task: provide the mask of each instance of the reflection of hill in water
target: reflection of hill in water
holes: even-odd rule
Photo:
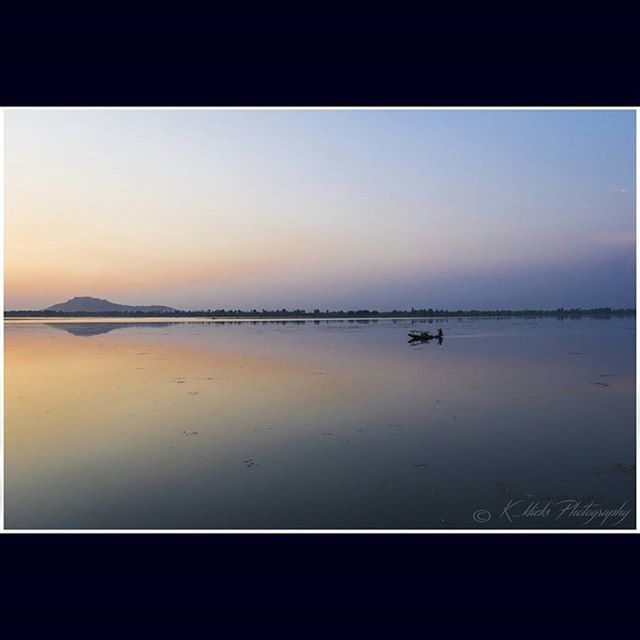
[[[106,322],[102,323],[46,323],[50,327],[63,330],[73,335],[87,337],[107,333],[119,329],[134,327],[166,327],[175,323],[168,322],[158,323],[139,323]]]
[[[337,318],[327,319],[285,319],[249,320],[219,319],[215,321],[208,320],[187,322],[176,321],[154,322],[66,322],[45,323],[47,326],[65,331],[75,336],[86,337],[103,334],[119,329],[136,327],[137,328],[162,328],[174,325],[200,325],[204,324],[217,326],[230,325],[244,326],[303,325],[337,325],[341,328],[346,328],[350,325],[374,324],[385,321],[394,324],[408,324],[412,325],[428,323],[441,323],[443,319],[409,318],[401,319],[391,318],[387,319]],[[333,326],[334,330],[339,327]]]

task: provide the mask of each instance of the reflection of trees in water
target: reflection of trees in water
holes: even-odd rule
[[[175,325],[209,325],[213,326],[230,325],[253,325],[267,326],[272,325],[302,325],[311,324],[315,325],[326,324],[376,324],[386,319],[292,319],[284,320],[278,319],[276,320],[235,320],[195,321],[183,322],[179,321],[153,322],[53,322],[45,323],[49,327],[65,331],[75,336],[86,337],[108,333],[115,330],[127,328],[164,328]],[[385,321],[405,325],[408,321],[412,325],[416,324],[433,323],[433,319],[394,319]],[[441,319],[434,322],[443,322]]]

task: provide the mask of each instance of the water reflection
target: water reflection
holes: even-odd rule
[[[47,326],[57,330],[62,330],[75,336],[86,337],[104,334],[119,329],[134,328],[140,328],[141,324],[137,323],[114,322],[74,323],[57,322],[55,323],[46,323]],[[153,329],[157,329],[169,326],[176,323],[164,322],[159,322],[155,323],[148,323],[146,328]]]
[[[266,321],[262,320],[142,323],[131,322],[5,323],[5,441],[6,525],[11,528],[468,528],[480,527],[575,528],[600,525],[597,520],[586,525],[578,519],[522,518],[511,524],[498,516],[508,500],[590,500],[614,507],[635,501],[635,319],[608,319],[603,340],[603,319],[560,323],[553,319],[455,319],[437,321],[445,334],[444,344],[406,344],[407,331],[427,320]],[[473,519],[479,509],[494,514],[488,523]],[[632,528],[635,512],[618,525]]]
[[[77,320],[71,322],[59,321],[41,323],[56,330],[62,330],[79,337],[86,337],[108,333],[120,329],[134,328],[153,329],[164,328],[174,325],[182,325],[185,321],[133,321],[129,322],[123,321],[95,321],[89,322]],[[312,320],[288,319],[259,320],[251,319],[242,319],[190,320],[189,324],[213,326],[228,324],[233,325],[267,326],[274,325],[299,325],[312,324],[316,326],[323,324],[339,324],[343,323],[363,325],[380,322],[380,319],[316,319]],[[418,319],[404,320],[389,320],[395,324],[399,322],[408,323],[412,325],[433,324],[433,319]],[[12,326],[18,326],[19,322],[13,321]],[[40,324],[30,320],[29,324]]]

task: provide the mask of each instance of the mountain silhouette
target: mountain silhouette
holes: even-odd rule
[[[45,311],[80,312],[89,312],[93,313],[110,312],[172,312],[176,310],[167,306],[140,306],[124,305],[111,302],[105,299],[101,299],[92,297],[75,297],[65,302],[56,304],[46,308]]]

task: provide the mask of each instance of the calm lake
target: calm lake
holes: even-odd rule
[[[269,322],[5,321],[5,524],[7,528],[88,529],[277,529],[634,528],[635,522],[635,318],[546,318]],[[407,331],[444,329],[443,343],[408,344]]]

